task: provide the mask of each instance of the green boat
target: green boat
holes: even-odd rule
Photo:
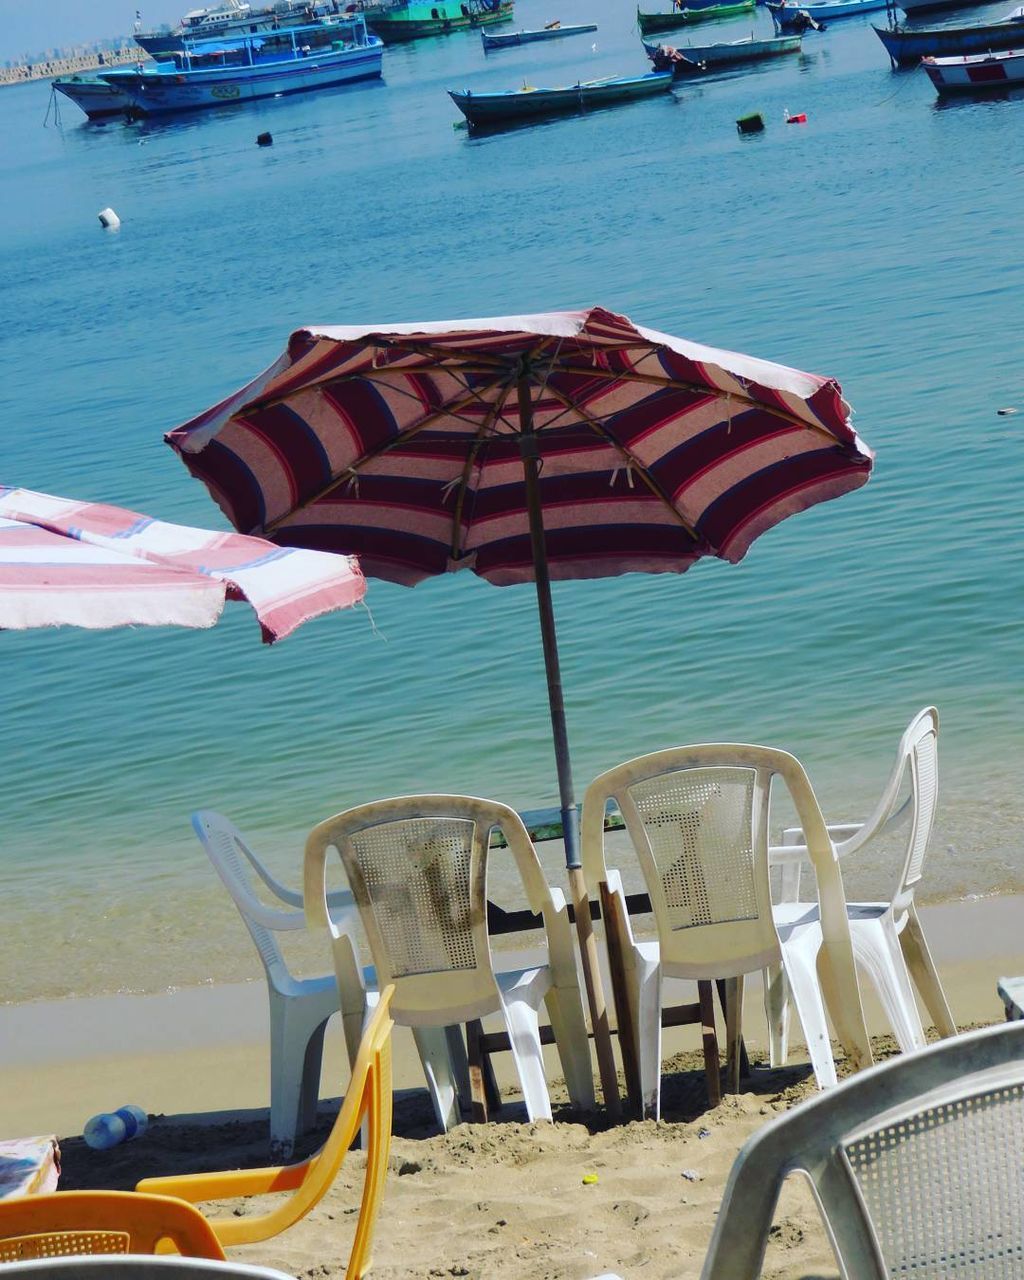
[[[655,33],[672,30],[694,23],[738,16],[754,10],[756,0],[733,0],[735,2],[675,8],[668,12],[644,13],[637,9],[637,21],[641,34]]]
[[[387,44],[403,42],[429,36],[442,35],[456,30],[480,27],[510,21],[514,14],[514,0],[436,0],[424,3],[414,0],[367,13],[369,28]]]

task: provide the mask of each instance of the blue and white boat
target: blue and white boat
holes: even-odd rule
[[[806,20],[800,16],[805,15],[822,26],[834,20],[884,10],[892,6],[892,0],[810,0],[806,3],[801,0],[781,0],[777,3],[768,0],[767,7],[778,31],[804,30]]]
[[[231,41],[195,41],[152,65],[118,69],[100,74],[103,80],[131,100],[131,114],[145,116],[185,111],[294,93],[380,77],[384,42],[368,32],[362,14],[347,14],[313,23],[245,36]]]

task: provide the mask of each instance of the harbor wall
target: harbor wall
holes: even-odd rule
[[[43,61],[6,68],[0,68],[0,86],[94,70],[102,66],[115,66],[142,60],[146,55],[133,43],[116,50],[91,53],[73,57]]]

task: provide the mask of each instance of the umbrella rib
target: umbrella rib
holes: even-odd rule
[[[562,365],[556,372],[611,381],[632,381],[665,388],[689,391],[706,396],[726,397],[741,404],[749,406],[781,419],[798,428],[815,431],[838,443],[842,443],[834,433],[820,423],[812,423],[777,406],[767,404],[748,395],[675,379],[631,372],[603,370],[592,366],[583,368],[570,365]]]
[[[510,380],[502,389],[485,421],[480,427],[469,451],[464,465],[455,508],[453,515],[452,534],[450,549],[452,561],[457,559],[460,553],[460,535],[461,521],[470,474],[478,453],[487,435],[502,412],[514,384]]]
[[[685,530],[695,542],[700,542],[700,536],[690,523],[684,518],[669,496],[651,474],[644,464],[638,459],[619,441],[615,438],[605,425],[577,405],[572,404],[558,389],[549,385],[548,391],[569,409],[577,412],[587,425],[625,458],[628,466],[635,469],[644,483],[671,513],[674,518]]]
[[[411,439],[443,416],[448,416],[458,411],[466,403],[480,396],[479,388],[456,402],[454,406],[436,410],[368,453],[362,455],[342,471],[334,476],[316,492],[279,517],[263,525],[264,534],[273,534],[289,519],[325,497],[343,482],[355,478],[361,468]],[[502,385],[499,380],[484,390],[492,390]]]

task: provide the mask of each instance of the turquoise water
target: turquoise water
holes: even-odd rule
[[[805,41],[805,55],[678,89],[674,96],[478,139],[459,129],[444,87],[558,83],[646,69],[626,0],[518,0],[517,23],[596,20],[597,34],[489,56],[471,33],[386,51],[385,82],[152,125],[89,127],[66,105],[63,130],[42,127],[49,87],[39,83],[0,91],[0,481],[136,507],[168,519],[220,526],[220,514],[162,441],[162,433],[244,382],[273,358],[297,325],[474,316],[603,303],[655,328],[839,377],[879,461],[867,489],[794,518],[762,538],[739,567],[706,561],[684,575],[555,585],[577,787],[628,755],[682,741],[742,739],[784,745],[803,758],[830,814],[855,817],[880,788],[903,723],[927,701],[942,711],[942,809],[926,886],[938,898],[1024,888],[1020,838],[1022,576],[1020,538],[1024,405],[1019,358],[1024,269],[1018,226],[1022,100],[971,100],[941,108],[922,73],[894,74],[866,19],[853,19]],[[303,837],[313,822],[351,803],[414,790],[466,790],[534,808],[556,798],[533,588],[493,589],[467,573],[408,590],[371,582],[368,607],[321,620],[269,651],[245,607],[232,605],[212,632],[12,633],[0,638],[3,739],[0,944],[7,999],[111,989],[149,989],[251,974],[254,959],[186,821],[193,807],[223,808],[296,884]],[[761,11],[749,21],[695,28],[693,39],[732,39],[769,24]],[[884,888],[886,870],[879,859],[847,873],[854,894]],[[735,118],[761,110],[767,131],[740,139]],[[110,204],[124,219],[119,234],[101,232],[95,213]],[[784,110],[808,112],[808,125],[785,127]]]

